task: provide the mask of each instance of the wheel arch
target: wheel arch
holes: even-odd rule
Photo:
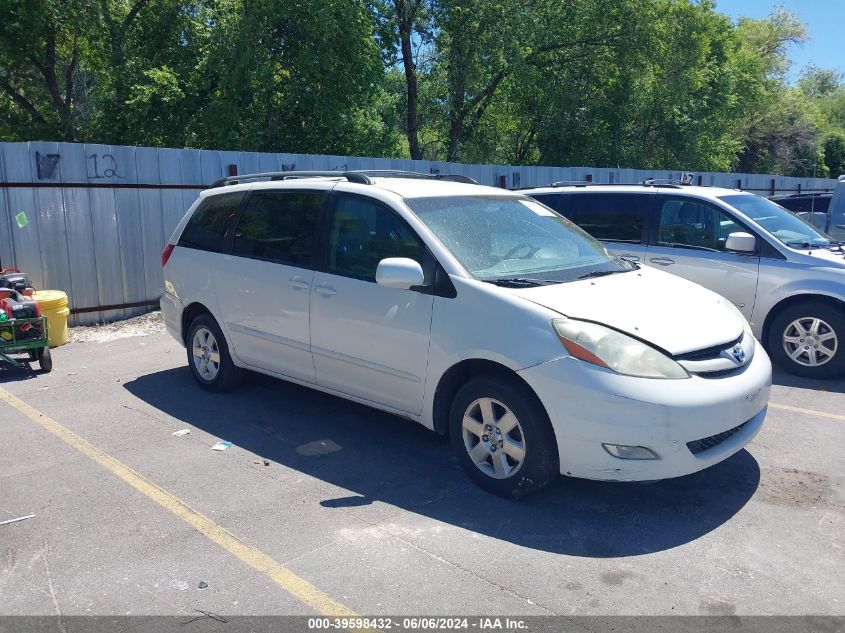
[[[803,303],[808,303],[812,302],[823,303],[838,308],[845,314],[845,302],[833,296],[822,294],[796,294],[783,299],[770,309],[764,321],[761,337],[761,341],[764,345],[768,344],[772,323],[782,311],[790,307]]]
[[[181,319],[181,333],[183,342],[187,346],[188,329],[192,321],[199,316],[203,314],[207,314],[213,318],[215,317],[205,305],[200,302],[193,302],[184,308]]]
[[[545,406],[532,388],[517,372],[503,364],[492,360],[477,358],[470,358],[456,363],[443,373],[436,387],[433,402],[432,418],[434,431],[446,437],[449,433],[449,413],[452,402],[459,389],[471,378],[479,376],[497,376],[506,378],[524,387],[536,400],[545,412]]]

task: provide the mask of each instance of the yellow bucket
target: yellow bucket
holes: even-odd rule
[[[66,293],[56,290],[43,290],[34,292],[33,299],[38,302],[42,315],[48,319],[48,338],[50,348],[66,344],[69,340],[69,333],[67,323],[70,312],[68,308],[68,299]]]

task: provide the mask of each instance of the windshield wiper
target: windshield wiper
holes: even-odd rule
[[[793,241],[784,242],[786,245],[792,247],[805,248],[809,249],[816,248],[825,248],[830,244],[826,243],[813,244],[809,242],[800,240],[795,240]]]
[[[628,272],[635,269],[620,269],[622,270],[598,271],[593,271],[580,276],[577,278],[580,279],[593,278],[606,276],[614,274]]]
[[[843,246],[845,246],[845,242],[832,240],[826,244],[822,247],[831,250],[837,250],[837,252],[845,252],[845,250],[843,250]]]
[[[560,280],[549,280],[522,278],[498,278],[494,279],[486,279],[481,281],[495,285],[505,287],[533,287],[542,285],[546,285],[562,283]]]

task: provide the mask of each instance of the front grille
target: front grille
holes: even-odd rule
[[[745,369],[746,365],[727,369],[708,372],[692,372],[703,378],[718,378],[735,374]]]
[[[694,361],[698,361],[709,360],[719,358],[721,354],[724,350],[732,348],[743,340],[744,334],[735,340],[707,348],[676,355],[672,358],[677,361],[685,360]]]
[[[712,448],[720,444],[743,429],[749,421],[746,421],[738,426],[718,434],[693,441],[687,442],[687,446],[691,452],[695,455]]]

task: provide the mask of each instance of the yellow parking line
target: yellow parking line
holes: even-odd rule
[[[783,404],[773,403],[770,402],[768,407],[809,415],[827,418],[840,421],[845,421],[845,415],[841,415],[819,411],[797,407]]]
[[[212,520],[192,508],[173,494],[161,488],[110,455],[99,449],[80,436],[48,416],[40,412],[0,387],[0,399],[118,477],[254,569],[266,575],[283,589],[322,615],[354,617],[355,613],[342,604],[334,600],[307,581],[281,565],[263,552],[249,545]]]

